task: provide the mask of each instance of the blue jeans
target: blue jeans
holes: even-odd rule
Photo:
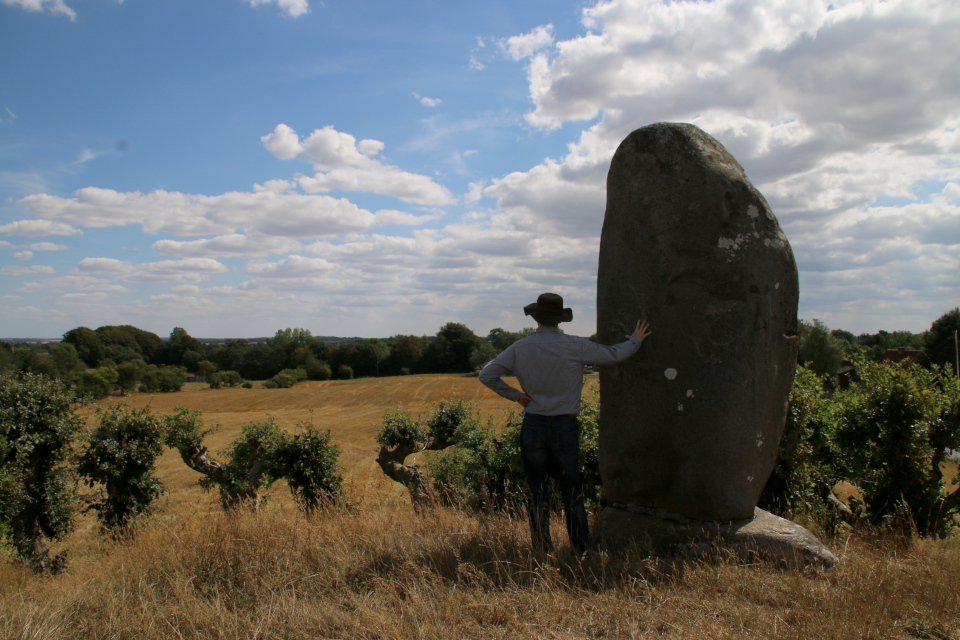
[[[549,527],[549,478],[553,478],[559,485],[569,538],[572,546],[580,552],[586,551],[589,533],[579,470],[579,426],[576,416],[547,416],[525,413],[521,433],[521,456],[530,491],[528,506],[532,543],[534,548],[539,551],[549,552],[553,550]]]

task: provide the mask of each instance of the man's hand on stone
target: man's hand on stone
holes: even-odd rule
[[[626,336],[628,339],[635,338],[639,339],[641,343],[653,333],[649,328],[649,323],[644,320],[639,320],[634,331],[631,335]]]
[[[521,406],[525,408],[532,400],[532,398],[525,394],[521,393],[521,394],[517,401]]]

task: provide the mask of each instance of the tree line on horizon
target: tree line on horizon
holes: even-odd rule
[[[301,380],[348,379],[358,377],[402,375],[416,373],[467,373],[491,359],[517,339],[533,332],[532,327],[515,333],[496,328],[483,339],[462,323],[449,322],[433,336],[396,335],[385,340],[375,338],[333,342],[314,337],[308,328],[279,329],[273,337],[257,342],[239,339],[205,343],[191,336],[182,327],[175,327],[167,339],[130,325],[110,325],[97,328],[79,327],[66,332],[57,344],[0,344],[0,371],[41,374],[64,381],[82,396],[102,397],[115,388],[122,393],[137,389],[150,392],[179,390],[192,372],[201,372],[213,387],[236,386],[250,380],[265,381],[264,386],[287,387]]]
[[[39,345],[0,343],[0,372],[40,373],[63,381],[81,396],[101,398],[115,389],[123,393],[137,389],[150,392],[180,390],[191,373],[201,372],[212,387],[248,385],[251,380],[263,381],[266,387],[288,387],[302,380],[320,380],[427,373],[466,373],[476,370],[517,340],[535,331],[532,326],[515,332],[496,327],[482,338],[462,323],[450,322],[442,326],[434,336],[396,335],[385,340],[374,338],[332,342],[313,336],[308,328],[285,328],[263,341],[236,339],[203,343],[178,326],[165,338],[130,325],[110,325],[97,328],[77,327],[66,332],[60,343]],[[960,308],[953,308],[933,322],[930,329],[921,333],[898,331],[856,335],[841,329],[831,329],[818,320],[799,322],[799,362],[822,376],[833,376],[844,361],[857,354],[868,361],[879,362],[890,349],[922,350],[926,355],[925,365],[955,366],[954,332],[960,329]]]

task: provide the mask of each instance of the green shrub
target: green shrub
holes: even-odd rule
[[[438,493],[449,503],[466,508],[502,508],[515,506],[526,487],[526,481],[522,466],[520,447],[522,415],[511,414],[498,432],[491,423],[481,426],[472,406],[459,399],[438,403],[427,422],[446,426],[453,418],[459,420],[459,424],[449,439],[451,445],[428,458],[426,465]],[[604,502],[598,463],[598,445],[599,391],[594,391],[581,397],[581,411],[578,417],[580,429],[580,467],[582,488],[588,508],[599,508]],[[560,508],[559,490],[554,488],[552,501],[556,508]]]
[[[838,470],[862,491],[868,515],[873,524],[904,509],[908,510],[920,534],[945,536],[960,510],[960,494],[945,495],[940,463],[946,459],[947,449],[960,448],[960,417],[958,411],[960,384],[955,376],[945,375],[937,369],[929,371],[913,363],[892,364],[858,361],[857,366],[862,381],[835,395],[829,406],[830,433]]]
[[[220,491],[223,504],[228,507],[249,506],[257,507],[262,502],[261,489],[267,489],[275,480],[277,476],[269,467],[268,460],[274,450],[283,440],[283,434],[272,418],[268,417],[265,421],[249,423],[241,427],[241,435],[226,447],[218,452],[222,460],[219,474],[206,475],[197,482],[203,490],[209,490],[215,487]]]
[[[593,389],[592,392],[581,395],[580,412],[578,416],[579,430],[579,460],[582,489],[585,499],[585,503],[588,509],[595,509],[606,505],[602,490],[602,480],[600,475],[598,458],[600,402],[599,389]]]
[[[250,389],[253,387],[253,383],[249,381],[244,381],[241,385],[241,387],[246,389]]]
[[[78,384],[75,390],[77,396],[94,400],[100,399],[109,395],[112,389],[112,384],[103,377],[102,373],[98,370],[91,369],[81,372]]]
[[[337,378],[346,380],[353,378],[354,374],[353,368],[348,365],[343,365],[343,364],[337,367]]]
[[[285,369],[270,379],[264,382],[262,386],[265,388],[283,388],[281,389],[289,388],[307,379],[307,371],[302,369]]]
[[[233,388],[240,386],[244,381],[238,372],[230,370],[219,372],[220,380],[221,384]]]
[[[329,364],[316,358],[313,354],[308,354],[304,362],[303,367],[307,374],[307,378],[311,380],[329,380],[332,376],[332,372]]]
[[[405,445],[413,449],[418,449],[425,445],[428,438],[427,431],[419,423],[415,417],[398,406],[397,408],[386,411],[380,428],[375,437],[377,444],[385,447],[392,448]]]
[[[760,507],[779,513],[807,512],[823,516],[825,511],[822,494],[830,489],[838,474],[832,448],[827,438],[825,420],[828,398],[824,391],[824,379],[806,367],[798,365],[789,398],[789,406],[783,434],[779,444],[777,462],[760,498]]]
[[[459,441],[454,436],[460,428],[471,422],[477,423],[478,419],[474,405],[465,401],[461,396],[456,396],[450,399],[443,399],[432,405],[430,413],[426,421],[426,428],[429,436],[435,440],[437,448],[442,448]]]
[[[465,421],[455,433],[453,439],[456,443],[432,455],[427,459],[426,466],[438,495],[448,504],[467,509],[499,509],[516,506],[517,500],[525,483],[520,456],[520,417],[511,414],[498,436],[492,424],[481,426],[478,420]]]
[[[72,414],[70,404],[72,395],[59,381],[24,373],[19,377],[3,374],[0,378],[0,487],[0,523],[11,538],[19,557],[36,570],[57,570],[63,566],[65,555],[50,558],[45,539],[58,539],[73,529],[76,510],[73,473],[66,464],[72,444],[81,426],[79,418]]]
[[[140,374],[141,390],[144,388],[149,392],[179,392],[188,379],[187,371],[184,367],[169,365],[158,367],[155,365],[150,365]]]
[[[761,497],[761,506],[777,511],[825,511],[824,497],[838,481],[845,480],[856,486],[864,498],[866,523],[880,525],[885,518],[908,514],[920,535],[946,536],[960,509],[960,493],[946,495],[940,464],[946,459],[947,451],[960,447],[960,384],[955,376],[909,363],[870,362],[859,356],[854,363],[861,380],[846,389],[824,394],[822,378],[804,368],[798,368],[791,394],[789,411],[776,465]]]
[[[103,528],[115,537],[127,531],[137,516],[151,513],[154,500],[164,491],[162,482],[156,477],[155,462],[162,452],[162,434],[159,423],[146,409],[135,410],[115,405],[99,413],[99,425],[89,436],[86,448],[79,457],[77,471],[90,487],[100,486],[100,499],[90,504]]]
[[[269,472],[276,478],[285,478],[296,502],[307,514],[312,513],[321,505],[337,503],[342,500],[342,477],[340,476],[338,459],[340,452],[340,448],[330,442],[330,431],[318,431],[311,423],[298,423],[303,432],[292,436],[286,433],[269,458]]]

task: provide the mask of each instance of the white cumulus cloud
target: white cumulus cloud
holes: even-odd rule
[[[39,12],[44,11],[49,11],[50,13],[64,15],[68,17],[71,21],[76,19],[76,12],[61,0],[2,0],[4,4],[12,6],[18,6],[29,11]]]
[[[300,187],[309,193],[320,193],[335,190],[371,192],[398,198],[406,202],[433,206],[451,204],[454,200],[449,191],[426,176],[403,171],[396,166],[385,164],[372,156],[380,153],[384,147],[382,142],[374,140],[362,140],[358,143],[355,137],[328,126],[317,130],[301,141],[293,129],[282,123],[276,126],[273,132],[260,138],[265,148],[279,159],[297,158],[311,163],[318,172],[313,176],[304,176],[299,179]]]
[[[41,274],[47,274],[54,273],[54,269],[52,266],[44,265],[34,265],[25,267],[17,266],[7,266],[0,269],[0,275],[13,276],[21,276]]]
[[[4,225],[0,225],[0,234],[7,235],[41,236],[56,235],[77,235],[82,234],[82,231],[67,224],[56,222],[49,220],[28,220],[15,221]]]
[[[282,13],[295,18],[308,13],[310,9],[309,4],[307,0],[246,0],[250,5],[255,7],[261,5],[276,4]]]
[[[45,220],[14,223],[30,229],[58,223],[69,230],[68,224],[92,228],[139,224],[148,233],[164,232],[179,235],[229,235],[238,231],[293,238],[330,236],[365,230],[375,224],[374,215],[344,199],[321,195],[286,194],[273,191],[247,192],[233,192],[212,196],[156,191],[145,194],[140,192],[122,192],[94,187],[87,187],[76,191],[71,199],[47,194],[35,194],[21,199],[18,204]]]
[[[512,59],[517,61],[531,57],[536,53],[554,44],[553,25],[548,24],[537,27],[528,33],[510,37],[504,40],[500,41],[499,45]]]
[[[531,125],[552,132],[566,123],[595,119],[561,157],[492,181],[482,192],[496,199],[502,212],[491,219],[525,230],[549,226],[565,234],[599,235],[604,208],[606,171],[615,148],[633,129],[656,122],[692,122],[720,140],[744,166],[755,185],[766,195],[793,245],[801,272],[801,315],[816,316],[834,325],[877,329],[900,321],[919,331],[920,323],[955,305],[960,283],[956,261],[960,216],[943,195],[924,196],[930,185],[960,182],[960,83],[955,70],[960,66],[960,4],[946,0],[755,1],[735,0],[664,2],[660,0],[609,0],[583,9],[584,35],[553,43],[549,32],[537,30],[500,42],[512,59],[526,60],[532,107],[526,118]],[[885,285],[896,300],[881,318],[875,303]],[[845,301],[842,313],[826,314],[829,297]],[[880,204],[894,199],[913,204]],[[928,287],[907,285],[910,279]]]
[[[227,271],[227,267],[218,261],[208,258],[191,258],[143,263],[136,263],[109,258],[85,258],[77,265],[81,274],[103,274],[119,276],[115,279],[124,282],[160,282],[195,283],[207,280],[211,275]]]

